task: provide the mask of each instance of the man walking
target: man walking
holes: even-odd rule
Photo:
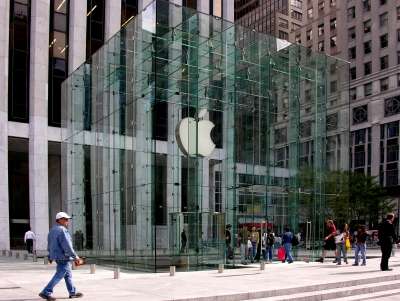
[[[24,238],[24,243],[26,244],[26,248],[29,254],[32,254],[33,252],[33,248],[34,240],[36,240],[36,237],[34,233],[31,229],[31,227],[29,227],[29,230],[25,233]]]
[[[397,242],[397,238],[395,232],[393,224],[394,218],[394,213],[389,213],[384,221],[380,224],[378,232],[379,244],[380,245],[382,254],[380,267],[382,271],[388,271],[393,270],[388,268],[388,262],[391,255],[393,244]]]
[[[293,234],[288,227],[284,227],[284,232],[282,236],[282,243],[285,250],[285,260],[283,261],[284,263],[287,259],[289,264],[293,263],[293,258],[291,253],[292,249],[292,246]]]
[[[60,280],[64,278],[69,294],[69,298],[79,298],[83,296],[83,293],[77,292],[72,282],[71,261],[75,261],[78,265],[79,261],[79,257],[75,252],[72,245],[71,237],[67,229],[70,217],[69,215],[64,212],[59,212],[56,216],[56,225],[53,226],[48,235],[48,244],[49,258],[50,262],[56,261],[57,265],[56,273],[39,295],[41,298],[52,301],[57,299],[51,296],[54,288]]]

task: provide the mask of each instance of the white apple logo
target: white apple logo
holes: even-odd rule
[[[212,140],[210,135],[214,125],[211,121],[202,119],[205,115],[207,113],[207,109],[201,109],[198,115],[198,123],[194,118],[190,117],[185,118],[181,120],[176,129],[176,137],[180,148],[184,154],[192,156],[197,154],[206,157],[210,155],[215,148],[215,145]],[[197,135],[195,134],[197,129]]]

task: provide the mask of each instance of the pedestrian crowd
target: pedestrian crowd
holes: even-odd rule
[[[254,263],[262,260],[267,263],[272,263],[274,256],[283,263],[293,263],[297,246],[303,245],[304,241],[301,233],[294,234],[289,227],[285,226],[281,235],[276,235],[271,227],[268,227],[265,232],[253,225],[250,230],[246,225],[238,229],[237,246],[240,251],[240,260],[242,264]],[[72,262],[77,265],[83,264],[74,249],[70,233],[68,231],[68,225],[71,217],[65,212],[59,212],[55,218],[56,223],[48,234],[48,258],[50,262],[55,261],[57,266],[54,276],[39,294],[41,298],[52,301],[56,299],[52,295],[54,287],[64,278],[70,298],[80,298],[84,295],[77,290],[72,281],[72,273],[71,266]],[[342,259],[345,264],[349,264],[348,253],[354,248],[354,266],[367,265],[367,242],[369,235],[365,225],[359,225],[351,235],[349,224],[337,227],[332,219],[326,221],[327,232],[324,240],[321,257],[316,261],[323,263],[328,252],[334,252],[335,258],[333,262],[338,265],[342,265]],[[377,233],[378,244],[382,252],[380,268],[383,271],[390,271],[389,260],[393,250],[393,245],[399,243],[394,226],[395,214],[389,213],[379,226]],[[234,258],[234,250],[232,246],[232,225],[228,224],[225,228],[225,257],[227,263]],[[34,253],[35,233],[30,229],[25,233],[24,240],[28,253]],[[76,250],[82,250],[84,246],[83,232],[77,231],[74,235]],[[181,241],[179,253],[187,253],[187,245],[188,239],[186,231],[182,230],[180,239]],[[371,232],[371,236],[375,236],[375,232]]]

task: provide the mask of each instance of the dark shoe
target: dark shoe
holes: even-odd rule
[[[78,292],[73,295],[70,295],[69,298],[82,298],[83,297],[83,293]]]
[[[39,296],[44,299],[47,300],[51,301],[55,301],[57,299],[51,296],[48,296],[43,293],[39,293]]]
[[[387,269],[383,269],[382,271],[392,271],[394,269],[389,269],[391,268]]]
[[[332,263],[337,263],[337,262],[336,258]]]
[[[337,265],[341,265],[341,263],[337,263]]]
[[[324,261],[324,259],[322,257],[316,260],[316,262],[318,262],[323,263]]]
[[[357,266],[359,265],[355,263],[353,264],[351,265],[353,266]]]

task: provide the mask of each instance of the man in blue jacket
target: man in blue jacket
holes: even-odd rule
[[[64,212],[59,212],[56,216],[56,225],[53,226],[48,235],[48,249],[49,255],[48,255],[50,262],[55,261],[57,265],[56,273],[39,295],[41,298],[52,301],[57,299],[51,296],[53,292],[53,288],[57,285],[60,280],[64,278],[69,294],[69,298],[80,298],[84,295],[76,290],[76,289],[72,282],[71,262],[74,261],[78,264],[80,259],[73,249],[71,237],[67,229],[70,217],[69,215]]]

